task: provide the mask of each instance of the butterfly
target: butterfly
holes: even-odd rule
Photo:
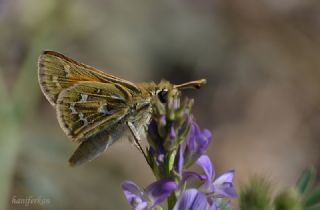
[[[139,143],[146,130],[151,118],[152,112],[152,101],[157,97],[162,103],[166,103],[166,97],[169,85],[175,89],[180,90],[187,88],[197,88],[206,83],[206,79],[192,81],[178,85],[173,85],[169,82],[163,80],[158,84],[153,82],[143,83],[135,83],[113,76],[88,65],[83,64],[55,51],[44,51],[40,56],[38,62],[38,78],[41,89],[44,95],[51,105],[55,107],[58,121],[65,134],[73,141],[80,144],[70,158],[69,162],[71,166],[79,165],[86,162],[94,159],[101,154],[111,145],[123,136],[126,135],[133,138],[134,142],[138,149],[143,151]]]

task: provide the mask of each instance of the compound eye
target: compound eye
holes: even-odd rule
[[[157,95],[159,99],[162,103],[167,103],[167,100],[168,90],[164,89],[162,90],[160,90]]]

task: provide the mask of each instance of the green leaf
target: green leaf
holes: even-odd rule
[[[302,174],[298,180],[297,184],[296,186],[298,190],[301,194],[305,193],[307,189],[310,184],[314,179],[316,172],[315,168],[311,167],[307,169],[306,169]]]
[[[308,195],[304,203],[306,205],[304,206],[310,207],[318,203],[320,203],[320,186],[319,186],[309,195]]]
[[[172,210],[175,204],[177,199],[174,193],[170,193],[172,194],[168,197],[167,202],[168,206],[168,210]]]

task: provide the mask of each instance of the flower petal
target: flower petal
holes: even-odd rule
[[[207,180],[206,184],[208,188],[209,184],[211,184],[212,180],[213,179],[215,174],[212,163],[208,156],[207,155],[203,155],[197,160],[197,164],[204,170],[205,174],[207,176]]]
[[[166,124],[166,116],[164,115],[163,114],[160,118],[160,123],[159,121],[160,125],[165,126]]]
[[[186,146],[189,151],[194,151],[196,147],[196,142],[195,140],[196,136],[195,132],[195,128],[194,124],[196,123],[192,123],[192,125],[188,134],[186,141],[187,145]]]
[[[148,204],[147,202],[142,202],[140,203],[136,206],[132,209],[134,210],[142,210],[146,208]]]
[[[182,180],[181,183],[182,185],[188,180],[191,178],[196,178],[200,180],[201,181],[206,180],[206,176],[198,174],[197,172],[187,171],[188,172],[184,172],[182,176]]]
[[[143,194],[142,190],[133,182],[129,181],[124,181],[122,184],[122,188],[126,198],[128,202],[132,205],[136,205],[138,203],[142,202],[142,198]]]
[[[210,210],[218,210],[218,209],[215,203],[213,203],[210,208]]]
[[[188,189],[181,194],[175,205],[173,210],[209,210],[210,207],[207,201],[205,194],[195,189]]]
[[[184,164],[184,160],[183,156],[182,147],[183,146],[179,145],[176,156],[175,155],[175,159],[174,163],[175,169],[178,173],[181,177],[182,175],[182,173]]]
[[[200,129],[197,123],[195,121],[194,123],[193,121],[192,126],[194,130],[192,131],[194,131],[194,135],[199,135],[200,133]]]
[[[221,184],[225,182],[233,182],[233,179],[235,172],[234,170],[230,170],[228,171],[227,171],[218,177],[215,181],[216,184]]]
[[[235,190],[233,186],[233,179],[235,171],[233,170],[229,170],[231,171],[228,171],[219,176],[213,183],[213,190],[217,195],[231,197],[236,197],[237,195]]]
[[[192,125],[186,140],[186,148],[184,153],[185,159],[185,163],[188,167],[189,166],[195,162],[200,156],[204,154],[208,147],[210,142],[211,142],[212,136],[211,132],[207,129],[205,129],[201,131],[198,125],[193,120]]]
[[[199,134],[197,143],[198,145],[198,153],[200,154],[204,153],[206,149],[207,149],[209,144],[211,141],[212,135],[210,131],[206,129],[202,132],[204,133]]]
[[[202,136],[203,134],[207,139],[211,140],[212,138],[212,134],[208,129],[204,129],[202,132]]]
[[[176,133],[175,129],[173,125],[171,125],[169,132],[169,139],[172,140],[176,137]]]
[[[153,206],[158,204],[165,200],[170,194],[171,192],[177,188],[177,185],[173,180],[169,179],[164,179],[157,181],[148,186],[145,190],[146,195],[149,197],[152,202]]]

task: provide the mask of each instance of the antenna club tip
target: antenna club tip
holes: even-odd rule
[[[207,80],[205,79],[199,79],[201,80],[196,80],[192,81],[177,85],[174,85],[174,87],[181,90],[184,89],[193,88],[197,89],[201,88],[202,85],[206,84]]]
[[[206,84],[207,82],[207,80],[205,79],[200,79],[200,81],[199,79],[195,85],[195,88],[198,89],[200,89],[202,85]]]
[[[207,80],[205,79],[201,79],[199,80],[201,84],[206,84],[207,82]]]

